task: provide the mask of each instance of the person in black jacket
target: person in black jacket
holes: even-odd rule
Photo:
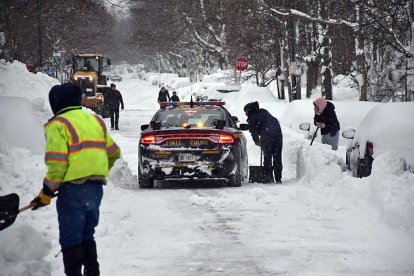
[[[105,98],[105,104],[109,109],[110,113],[111,129],[113,130],[115,124],[115,130],[119,130],[118,122],[119,120],[119,106],[121,103],[121,107],[122,111],[124,109],[124,105],[123,100],[121,93],[117,90],[116,89],[116,85],[112,83],[111,85],[111,89],[106,93]]]
[[[171,102],[179,102],[180,100],[178,96],[177,95],[176,91],[173,91],[173,94],[170,99]]]
[[[263,160],[264,171],[265,177],[264,182],[272,182],[281,183],[283,165],[282,164],[282,157],[283,137],[280,125],[277,119],[270,114],[267,110],[258,108],[260,107],[257,101],[245,105],[244,110],[248,118],[247,121],[249,125],[249,130],[256,145],[260,146],[263,152],[264,159]]]
[[[165,102],[169,102],[171,100],[170,97],[168,90],[167,91],[165,87],[163,84],[159,92],[158,99],[158,103]],[[168,101],[167,99],[168,97]]]
[[[331,145],[333,150],[337,150],[338,146],[340,125],[336,115],[335,108],[334,104],[330,102],[325,100],[322,96],[313,101],[315,114],[314,119],[314,124],[321,129],[322,141],[323,144],[327,144]]]

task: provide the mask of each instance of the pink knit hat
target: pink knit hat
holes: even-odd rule
[[[318,116],[319,115],[323,112],[327,105],[327,101],[323,97],[319,97],[313,101],[313,103],[315,107],[315,112]]]

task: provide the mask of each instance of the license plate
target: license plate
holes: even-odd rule
[[[207,145],[209,144],[208,140],[203,140],[199,139],[201,140],[190,140],[190,145],[193,146],[202,146]]]
[[[195,162],[196,160],[196,156],[191,154],[180,154],[178,157],[178,161],[181,162]]]

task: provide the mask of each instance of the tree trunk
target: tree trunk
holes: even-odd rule
[[[360,95],[360,101],[367,101],[367,73],[365,56],[364,47],[365,42],[364,39],[361,34],[358,34],[356,40],[356,59],[357,67],[358,71],[361,76],[361,83],[359,83]],[[357,16],[359,24],[362,24],[362,17],[363,15],[361,11],[361,7],[357,7]]]
[[[297,91],[295,100],[296,99],[297,100],[301,100],[301,75],[297,75],[296,78],[296,87]]]
[[[37,8],[37,25],[38,43],[38,59],[37,63],[38,66],[42,66],[43,64],[43,54],[42,35],[42,26],[41,15],[42,17],[41,2],[43,0],[38,0],[36,8]]]
[[[326,100],[332,100],[332,75],[331,71],[328,67],[324,67],[322,75],[323,75],[322,88],[323,86],[322,95],[323,96],[324,96]]]
[[[307,66],[306,79],[307,77],[307,83],[306,98],[310,98],[312,94],[312,91],[317,87],[318,75],[318,70],[319,64],[315,58],[310,59],[312,60],[306,62]]]
[[[284,61],[284,68],[283,72],[284,76],[284,79],[288,88],[288,96],[290,103],[292,100],[292,89],[289,76],[289,69],[288,71],[289,66],[288,61],[289,63],[289,51],[288,47],[284,47],[283,52],[283,56],[282,60]]]
[[[407,100],[412,101],[414,101],[414,0],[409,0],[407,6],[411,32],[410,49],[411,57],[408,58],[407,80],[406,96]]]

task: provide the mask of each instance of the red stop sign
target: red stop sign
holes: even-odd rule
[[[236,60],[235,65],[236,69],[242,71],[246,70],[248,67],[248,62],[247,58],[244,57],[240,57]]]

